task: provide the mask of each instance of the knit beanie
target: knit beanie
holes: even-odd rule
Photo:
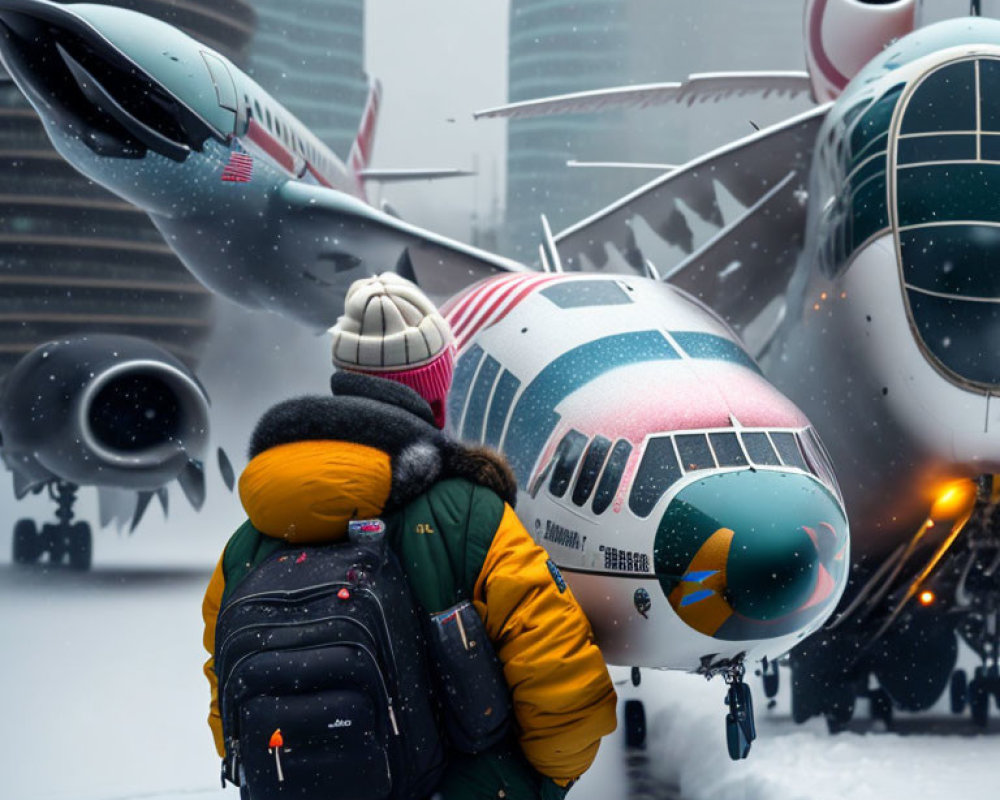
[[[330,331],[333,336],[333,363],[340,369],[369,374],[395,381],[415,390],[432,407],[437,427],[444,428],[446,397],[451,384],[454,365],[451,329],[432,303],[415,284],[394,273],[387,272],[380,275],[355,281],[348,290],[345,300],[345,312]]]

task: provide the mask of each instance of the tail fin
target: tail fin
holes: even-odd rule
[[[373,149],[377,120],[381,102],[381,83],[376,79],[371,79],[369,87],[369,92],[357,135],[349,153],[347,164],[350,173],[356,180],[360,180],[360,174],[365,170],[369,163]]]

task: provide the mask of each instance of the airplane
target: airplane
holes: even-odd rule
[[[930,9],[915,1],[807,0],[804,25],[811,91],[817,107],[672,169],[554,237],[563,269],[642,275],[651,260],[668,283],[688,291],[713,308],[738,332],[770,381],[802,408],[829,447],[853,529],[852,576],[838,612],[826,627],[791,653],[793,717],[798,721],[822,714],[833,731],[850,722],[858,697],[868,697],[873,715],[891,724],[893,709],[925,710],[947,690],[955,713],[969,709],[976,724],[986,726],[991,696],[1000,702],[1000,487],[994,476],[1000,469],[1000,290],[991,266],[1000,250],[994,186],[1000,169],[1000,22],[973,15],[924,24]],[[580,109],[586,97],[515,103],[512,115]],[[960,636],[982,661],[971,679],[956,667]],[[663,92],[667,100],[699,91],[695,82]],[[764,683],[769,695],[777,691],[776,675]]]
[[[74,570],[88,570],[92,559],[92,535],[88,522],[73,520],[77,490],[82,486],[98,486],[103,524],[108,524],[123,514],[131,514],[133,531],[155,495],[167,511],[167,485],[176,479],[190,503],[200,509],[205,495],[203,463],[208,443],[209,398],[203,386],[183,363],[148,340],[122,335],[94,334],[46,342],[26,354],[10,371],[0,387],[0,458],[13,474],[16,499],[46,490],[57,504],[57,523],[46,523],[39,528],[27,517],[14,524],[13,563],[34,564],[45,554],[49,565],[67,564]],[[234,482],[232,468],[222,449],[218,450],[220,469],[231,490]]]
[[[448,427],[462,439],[498,448],[507,458],[518,481],[518,515],[539,544],[546,548],[583,606],[607,663],[632,667],[633,684],[639,682],[639,667],[682,670],[710,677],[722,674],[730,685],[727,740],[732,758],[745,758],[753,738],[752,705],[742,680],[746,665],[774,662],[826,621],[846,586],[850,556],[847,518],[824,447],[804,414],[767,381],[731,330],[696,299],[667,284],[646,277],[577,275],[554,272],[488,277],[448,301],[442,309],[456,337],[457,362],[448,401]],[[645,727],[641,701],[628,699],[625,708],[626,742],[641,745]]]
[[[172,28],[127,11],[103,6],[58,6],[43,0],[0,0],[0,55],[39,112],[59,152],[87,175],[147,210],[195,275],[231,300],[259,303],[312,327],[329,325],[342,306],[344,288],[359,275],[393,266],[433,296],[445,297],[485,279],[451,305],[461,345],[452,402],[459,435],[496,444],[512,460],[533,531],[583,597],[613,663],[683,669],[728,681],[727,743],[733,758],[745,758],[755,734],[749,690],[742,678],[748,663],[777,657],[824,621],[845,587],[849,554],[847,519],[822,446],[804,415],[770,386],[729,329],[698,301],[648,279],[580,281],[570,276],[549,276],[382,215],[342,189],[322,185],[308,163],[288,170],[251,147],[262,115],[297,143],[310,141],[290,117],[229,65]],[[626,717],[631,742],[643,739],[642,706],[631,700]],[[254,158],[249,182],[225,180],[226,174],[245,175],[239,155]],[[761,500],[787,511],[785,519],[763,518]],[[556,255],[546,223],[545,264],[554,265]],[[744,498],[737,516],[721,487]],[[228,97],[219,63],[234,84]],[[248,297],[252,287],[267,289],[268,297]],[[601,592],[614,595],[614,604],[598,603]],[[565,307],[554,304],[553,293],[568,296]],[[505,401],[511,410],[509,423],[499,413]],[[514,328],[525,315],[545,315]],[[578,292],[598,298],[588,306]],[[589,476],[573,481],[577,466]],[[473,423],[489,409],[490,421]],[[507,332],[507,347],[494,340]]]
[[[59,4],[45,0],[1,0],[0,5],[0,60],[39,115],[56,150],[82,174],[144,210],[189,270],[209,289],[247,308],[264,309],[288,316],[320,332],[334,324],[345,291],[352,281],[394,266],[403,274],[417,277],[428,292],[443,296],[485,275],[522,268],[511,261],[422,231],[366,203],[364,180],[424,179],[458,174],[455,170],[368,170],[381,93],[374,82],[347,166],[282,105],[222,55],[166,23],[133,11],[106,5]]]

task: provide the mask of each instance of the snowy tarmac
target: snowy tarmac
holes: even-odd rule
[[[205,721],[208,688],[202,676],[200,600],[219,541],[190,547],[198,531],[181,527],[170,545],[157,534],[126,539],[107,532],[99,535],[95,571],[86,574],[0,565],[0,640],[4,641],[0,686],[4,746],[0,760],[0,797],[4,800],[218,800],[239,795],[217,788],[218,765]],[[632,798],[636,800],[856,800],[916,797],[926,800],[997,798],[1000,794],[1000,723],[994,721],[986,735],[974,735],[969,721],[937,716],[903,719],[899,724],[905,735],[887,734],[862,721],[846,734],[831,738],[820,720],[796,727],[779,707],[769,713],[755,684],[760,735],[747,762],[729,762],[723,742],[723,687],[692,676],[646,672],[638,690],[627,683],[627,671],[615,669],[622,699],[637,696],[647,701],[650,744],[645,752],[625,753],[620,730],[603,745],[597,764],[570,795],[577,800]],[[0,540],[6,552],[8,532]]]

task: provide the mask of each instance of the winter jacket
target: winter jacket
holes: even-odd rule
[[[430,411],[419,397],[406,388],[364,375],[340,373],[333,378],[333,398],[301,398],[278,405],[264,416],[251,439],[250,462],[240,479],[240,495],[249,519],[232,537],[212,576],[203,604],[205,648],[213,654],[216,618],[224,597],[250,568],[279,543],[296,544],[331,542],[345,538],[349,520],[380,517],[421,608],[436,613],[463,599],[472,600],[493,643],[511,691],[520,750],[536,772],[565,787],[593,763],[601,737],[615,729],[615,693],[586,617],[543,549],[532,540],[511,508],[517,491],[507,465],[490,451],[468,449],[447,438],[427,422]],[[504,786],[516,786],[518,753],[501,755],[498,761],[476,763],[477,756],[459,756],[455,762],[466,767],[465,778],[498,770]],[[204,665],[212,692],[210,723],[220,755],[223,747],[213,658]],[[446,796],[473,796],[461,788]]]

